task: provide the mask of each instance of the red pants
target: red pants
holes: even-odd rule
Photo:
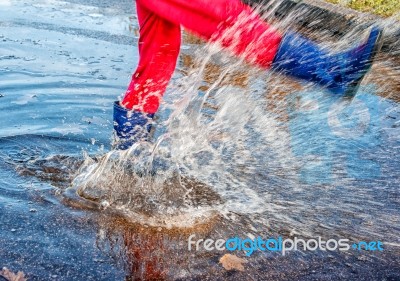
[[[175,68],[181,41],[181,26],[200,37],[213,42],[217,42],[234,54],[243,58],[247,61],[263,68],[268,68],[276,54],[282,36],[255,14],[250,7],[244,4],[239,0],[136,0],[138,18],[140,27],[139,52],[140,57],[138,66],[122,102],[124,107],[149,113],[155,113],[157,109]]]

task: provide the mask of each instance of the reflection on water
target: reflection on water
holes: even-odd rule
[[[180,62],[158,117],[154,143],[138,144],[127,151],[110,151],[112,123],[111,114],[113,100],[124,91],[137,58],[133,45],[136,22],[124,8],[132,6],[123,1],[111,8],[92,3],[10,1],[1,11],[0,53],[0,130],[1,220],[2,224],[0,260],[10,269],[24,271],[33,280],[69,280],[85,278],[89,280],[226,279],[318,280],[343,276],[367,279],[398,279],[399,240],[399,149],[398,64],[382,57],[353,101],[341,99],[311,85],[292,81],[278,74],[263,72],[228,56],[214,46],[206,46],[189,35],[185,36]],[[385,252],[341,253],[336,252],[294,253],[284,257],[276,253],[253,253],[243,272],[227,272],[217,262],[225,252],[187,251],[187,239],[192,234],[199,238],[262,237],[321,237],[325,239],[343,237],[353,240],[383,240],[386,244]],[[349,32],[346,43],[356,40],[361,34]],[[26,15],[39,15],[34,21],[27,20]],[[341,46],[330,37],[336,50]]]

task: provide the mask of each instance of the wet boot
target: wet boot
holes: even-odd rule
[[[120,105],[117,100],[114,104],[114,111],[113,115],[114,123],[114,132],[115,140],[113,146],[117,149],[124,150],[129,148],[135,143],[141,141],[149,141],[150,137],[150,133],[152,126],[152,121],[155,114],[149,114],[137,111],[130,111]]]
[[[370,68],[376,55],[380,50],[381,44],[382,30],[374,26],[365,42],[356,47],[341,53],[333,54],[328,53],[311,41],[293,32],[289,32],[284,35],[272,65],[273,69],[280,71],[290,76],[313,82],[328,89],[334,93],[349,96],[354,96],[363,78]]]

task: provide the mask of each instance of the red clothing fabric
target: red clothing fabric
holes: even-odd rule
[[[139,63],[124,97],[121,103],[125,108],[137,110],[148,113],[155,113],[157,109],[175,68],[181,41],[181,26],[202,38],[212,42],[216,42],[234,54],[262,68],[269,68],[276,53],[283,36],[264,21],[246,5],[239,0],[136,0],[138,18],[140,27],[139,52]]]

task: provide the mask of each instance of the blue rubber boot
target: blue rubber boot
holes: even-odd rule
[[[295,33],[291,32],[286,33],[281,42],[277,53],[272,64],[272,69],[278,70],[290,76],[313,82],[328,89],[334,93],[349,96],[354,96],[363,78],[370,68],[376,55],[380,50],[382,43],[382,30],[376,27],[373,27],[366,41],[358,46],[342,53],[330,54],[323,50],[317,45],[311,41]]]
[[[142,112],[136,111],[130,111],[124,108],[123,108],[117,100],[114,104],[114,111],[113,115],[114,123],[115,140],[114,147],[117,149],[124,150],[129,148],[135,143],[139,141],[149,141],[150,135],[150,131],[152,127],[152,120],[155,114],[147,114]]]

